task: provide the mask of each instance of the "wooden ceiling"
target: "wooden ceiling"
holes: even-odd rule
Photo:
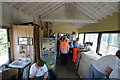
[[[79,27],[85,26],[86,25],[90,23],[94,23],[103,18],[105,18],[110,15],[111,17],[113,13],[118,12],[118,2],[8,2],[8,3],[10,7],[14,7],[21,11],[25,14],[27,14],[33,17],[34,18],[39,17],[37,16],[41,16],[41,17],[43,21],[56,22],[70,22],[74,23]]]

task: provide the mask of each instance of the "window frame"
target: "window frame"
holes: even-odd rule
[[[84,38],[84,44],[86,39],[85,38],[86,38],[86,34],[98,34],[97,43],[96,47],[95,52],[97,52],[98,42],[99,37],[99,33],[95,32],[90,32],[92,33],[85,33],[84,36],[85,34]]]
[[[84,33],[84,38],[83,43],[85,43],[85,34],[90,33],[98,33],[98,38],[96,51],[97,55],[99,52],[101,55],[100,51],[100,47],[102,35],[104,33],[110,33],[108,34],[113,33],[120,33],[120,30],[115,30],[117,31],[106,31],[94,32],[81,32]]]
[[[78,38],[80,38],[79,34],[84,34],[83,36],[83,40],[82,44],[84,44],[85,36],[85,33],[78,33]]]
[[[11,51],[10,47],[11,49],[10,44],[10,34],[9,36],[10,32],[10,28],[8,27],[3,27],[1,28],[0,26],[0,29],[6,29],[7,34],[7,38],[8,48],[8,59],[7,63],[5,63],[1,65],[0,66],[1,67],[3,67],[7,65],[11,62]]]
[[[120,34],[119,32],[111,32],[109,33],[107,31],[106,34],[110,34],[108,36],[108,38],[107,45],[108,43],[107,47],[107,51],[110,46],[115,47],[119,49],[120,49],[120,48],[112,45],[110,45],[110,42],[109,44],[111,35],[112,34],[116,33],[114,34]],[[100,50],[101,45],[100,43],[99,52],[101,55],[102,53],[100,53]],[[105,33],[102,33],[102,35],[105,34]],[[101,39],[102,41],[102,37],[101,35]],[[107,53],[109,52],[108,50]],[[107,55],[109,54],[104,54]]]

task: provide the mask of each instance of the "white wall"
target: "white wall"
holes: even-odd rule
[[[18,9],[14,7],[10,7],[8,3],[2,3],[2,25],[6,25],[15,24],[19,24],[29,22],[33,22],[33,18],[28,15],[24,14],[22,11],[16,10]]]

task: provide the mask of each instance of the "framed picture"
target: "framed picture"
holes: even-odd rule
[[[54,36],[53,31],[52,29],[49,29],[49,37],[53,37]]]
[[[21,45],[33,45],[33,41],[32,37],[18,37],[18,44]]]

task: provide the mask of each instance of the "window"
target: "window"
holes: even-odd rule
[[[104,55],[103,56],[111,54],[115,55],[116,51],[120,48],[120,41],[119,43],[120,39],[120,34],[116,33],[106,33],[102,34],[102,35],[100,49],[100,53]]]
[[[103,56],[104,55],[107,53],[108,41],[109,34],[107,33],[106,33],[102,34],[102,35],[100,47],[100,52]]]
[[[0,29],[0,66],[8,62],[9,61],[8,48],[8,42],[7,33],[7,29]]]
[[[60,34],[60,36],[63,36],[65,34]]]
[[[85,34],[85,43],[88,42],[93,42],[93,46],[92,44],[91,49],[92,50],[95,52],[96,52],[97,44],[98,37],[98,33],[93,33],[89,34]]]
[[[76,40],[78,38],[78,34],[72,34],[73,38],[73,40]]]
[[[79,34],[79,41],[82,45],[83,43],[84,37],[84,33],[80,33],[82,34]]]

